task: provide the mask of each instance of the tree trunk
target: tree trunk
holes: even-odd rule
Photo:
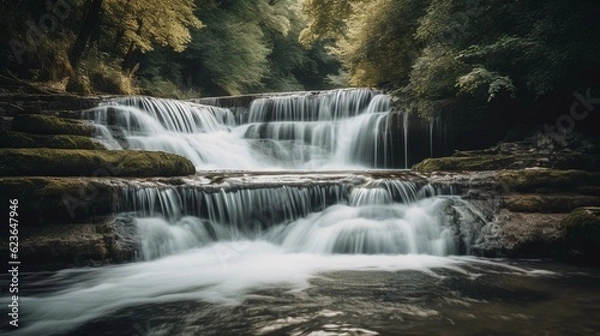
[[[135,55],[138,50],[135,46],[134,42],[132,40],[129,47],[127,52],[124,57],[122,64],[122,69],[123,71],[127,71],[131,70],[134,66],[134,64],[133,60]],[[137,19],[138,24],[137,35],[141,34],[144,24],[141,20]]]
[[[98,27],[103,0],[93,0],[89,8],[88,12],[77,37],[77,38],[70,51],[69,56],[70,61],[73,68],[77,67],[85,51],[87,43],[94,32]]]

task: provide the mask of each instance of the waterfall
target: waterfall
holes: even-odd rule
[[[409,120],[409,116],[408,112],[404,112],[403,115],[403,127],[404,133],[403,131],[404,139],[404,145],[405,165],[405,169],[408,169],[409,164],[408,157],[409,159],[409,155],[408,151],[409,149],[408,142],[408,138]]]
[[[123,198],[135,215],[137,228],[142,237],[141,250],[143,259],[154,259],[223,241],[264,240],[290,251],[318,253],[389,254],[408,254],[423,253],[435,255],[457,254],[473,241],[476,236],[461,233],[461,228],[447,218],[449,208],[459,206],[451,212],[472,213],[450,196],[453,192],[426,183],[385,178],[362,178],[328,183],[289,183],[198,186],[193,184],[146,186],[133,184],[123,190]],[[236,106],[233,100],[219,108],[220,99],[181,101],[143,97],[131,97],[112,99],[85,114],[99,129],[99,138],[116,150],[120,148],[167,151],[185,156],[195,164],[198,170],[216,169],[260,170],[364,169],[386,167],[402,160],[393,150],[393,145],[402,141],[404,149],[403,168],[410,167],[409,111],[391,111],[391,98],[380,91],[369,89],[343,89],[321,92],[300,92],[242,97],[247,107]],[[428,135],[430,154],[433,148],[433,122],[422,128]]]
[[[252,100],[247,110],[216,107],[193,102],[145,97],[130,97],[113,99],[92,110],[85,113],[85,117],[93,120],[99,130],[98,139],[110,149],[122,148],[164,151],[185,156],[200,170],[213,169],[258,170],[289,169],[359,169],[385,167],[393,153],[389,147],[389,126],[390,98],[380,91],[368,89],[345,89],[313,93],[294,93],[259,97]],[[206,103],[215,103],[215,100],[202,100]]]
[[[477,237],[471,233],[464,235],[460,226],[472,224],[482,217],[452,195],[452,190],[418,181],[369,178],[319,185],[295,185],[272,187],[249,184],[246,188],[200,188],[188,185],[155,187],[143,186],[132,186],[123,190],[123,198],[135,214],[137,230],[141,238],[141,257],[147,260],[154,259],[217,243],[251,240],[266,241],[290,251],[315,253],[372,254],[427,254],[440,256],[459,253],[459,235],[468,236],[467,244],[471,244]],[[469,220],[459,225],[448,219],[448,210],[456,206],[465,218],[470,214]]]

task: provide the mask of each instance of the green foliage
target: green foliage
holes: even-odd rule
[[[89,94],[93,92],[98,92],[112,94],[123,94],[130,95],[138,92],[133,74],[127,74],[122,71],[120,64],[116,61],[111,59],[110,55],[94,50],[86,55],[67,84],[67,91]]]
[[[176,51],[180,52],[184,50],[187,43],[191,42],[190,28],[201,28],[203,23],[193,14],[196,7],[193,0],[175,0],[167,1],[145,0],[105,0],[105,15],[117,29],[114,33],[116,38],[122,39],[118,44],[124,54],[130,49],[136,49],[143,53],[153,50],[156,45],[171,48]]]
[[[336,39],[344,35],[347,29],[345,18],[349,17],[353,12],[353,4],[363,2],[360,0],[332,0],[328,1],[316,0],[304,0],[302,4],[302,11],[308,18],[307,27],[300,33],[300,41],[306,45],[312,44],[318,40]]]
[[[477,67],[467,74],[459,77],[456,84],[460,93],[468,93],[473,94],[480,90],[482,86],[488,86],[488,102],[495,98],[500,92],[508,92],[514,99],[516,89],[510,77],[506,76],[502,76],[497,73],[488,71],[488,70],[482,67]]]
[[[307,88],[323,88],[326,75],[337,71],[338,65],[336,59],[324,52],[325,43],[318,43],[309,48],[304,48],[298,41],[300,33],[305,23],[299,14],[298,0],[271,1],[267,0],[242,0],[233,2],[224,2],[199,12],[198,15],[207,26],[203,29],[194,31],[192,42],[183,54],[184,73],[189,77],[183,80],[189,85],[200,87],[203,92],[214,95],[224,95],[263,91],[278,91],[301,90]]]
[[[338,50],[344,65],[351,72],[350,83],[354,85],[379,86],[390,85],[396,87],[407,84],[410,70],[418,51],[414,38],[414,33],[417,27],[419,18],[423,12],[423,2],[415,0],[378,0],[354,5],[354,12],[349,18],[347,37],[338,42]]]
[[[403,89],[411,98],[412,104],[418,113],[426,117],[433,116],[438,111],[448,108],[454,104],[451,98],[456,95],[455,79],[460,73],[461,65],[453,55],[452,51],[439,45],[435,45],[424,49],[419,57],[416,59],[411,72],[409,84]]]
[[[243,11],[250,2],[238,1],[227,10],[219,7],[200,13],[202,20],[209,26],[205,29],[194,31],[194,38],[185,55],[191,62],[190,68],[196,68],[194,75],[202,82],[212,83],[215,91],[219,90],[227,94],[239,94],[243,92],[250,91],[258,85],[265,76],[268,70],[267,56],[270,52],[265,40],[264,34],[260,26],[260,19],[255,14],[247,20],[247,12]],[[254,12],[259,10],[255,7]]]
[[[499,107],[511,100],[517,100],[520,105],[533,107],[537,98],[551,93],[568,94],[582,87],[596,87],[599,67],[600,38],[594,25],[600,12],[600,2],[556,0],[541,3],[531,0],[510,1],[496,0],[430,0],[426,1],[390,0],[355,1],[347,0],[315,1],[305,0],[303,4],[304,13],[310,17],[302,38],[307,43],[317,40],[335,41],[334,53],[340,56],[351,85],[362,86],[383,86],[405,97],[401,101],[408,103],[424,116],[429,117],[454,110],[481,112]]]
[[[149,94],[170,97],[182,97],[193,94],[236,94],[267,90],[275,91],[329,88],[325,77],[339,71],[339,60],[325,51],[328,43],[318,42],[308,48],[301,45],[298,38],[306,23],[305,17],[301,15],[301,0],[239,0],[234,1],[188,0],[163,1],[153,0],[69,0],[67,8],[61,8],[66,14],[50,32],[37,34],[31,39],[30,26],[36,27],[40,18],[49,12],[46,2],[16,1],[12,2],[0,1],[0,14],[3,24],[0,28],[0,61],[20,77],[37,81],[50,81],[53,87],[84,94],[97,92],[115,94]],[[13,55],[11,45],[22,51]]]

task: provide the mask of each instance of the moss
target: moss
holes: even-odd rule
[[[96,266],[109,263],[119,263],[132,261],[136,251],[140,248],[136,229],[132,218],[126,217],[109,218],[95,220],[93,224],[87,223],[79,223],[56,225],[49,225],[33,227],[20,227],[20,239],[22,243],[19,252],[20,260],[29,265],[35,265],[35,269],[62,269],[75,266],[85,266],[92,265]],[[0,247],[8,248],[5,242],[4,246],[0,242]]]
[[[508,168],[509,165],[515,162],[515,158],[512,156],[494,155],[477,155],[479,156],[456,157],[449,157],[426,159],[412,167],[415,170],[424,172],[441,171],[471,171],[494,170]]]
[[[95,149],[100,150],[105,148],[100,144],[87,137],[74,135],[37,135],[18,132],[4,132],[0,132],[0,148],[46,148],[69,149]]]
[[[530,195],[532,194],[517,194],[504,198],[504,208],[514,212],[537,213],[567,213],[577,208],[584,206],[600,206],[600,198],[598,197],[569,194],[559,195],[553,194],[549,195],[539,194]]]
[[[531,170],[523,170],[507,172],[499,172],[498,178],[505,188],[511,191],[526,192],[531,192],[543,190],[560,191],[569,191],[582,186],[587,186],[600,185],[600,174],[577,170],[562,170],[540,169],[533,169]]]
[[[81,121],[77,120],[65,119],[52,116],[31,114],[30,115],[22,114],[15,117],[12,123],[12,130],[21,132],[37,134],[64,134],[73,135],[90,136],[96,131],[94,126],[85,124]]]
[[[0,178],[0,189],[2,193],[1,201],[7,204],[9,199],[19,199],[19,221],[23,226],[47,224],[61,224],[85,221],[91,217],[112,214],[121,202],[118,191],[108,184],[77,178],[22,177],[17,178]]]
[[[120,151],[45,149],[0,149],[0,176],[104,176],[129,177],[178,176],[195,174],[195,168],[189,160],[181,156],[162,152],[136,151],[128,150]]]
[[[108,253],[103,235],[96,232],[96,225],[88,224],[81,225],[75,224],[67,225],[55,225],[28,229],[23,231],[23,246],[19,252],[21,259],[28,264],[60,265],[64,267],[70,265],[83,265],[90,261],[98,262],[102,262],[107,259]]]
[[[600,264],[600,208],[596,207],[589,207],[585,208],[580,208],[574,211],[562,221],[561,226],[564,231],[564,240],[565,246],[568,250],[567,257],[578,262]]]

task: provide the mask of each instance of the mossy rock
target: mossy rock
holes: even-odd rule
[[[93,223],[78,223],[58,225],[51,225],[32,227],[19,227],[21,245],[19,251],[19,258],[30,267],[41,270],[51,270],[85,266],[95,266],[133,261],[137,251],[139,251],[139,239],[133,219],[129,217],[109,217],[104,219],[100,219]],[[0,248],[8,249],[7,238],[5,242],[0,242]]]
[[[95,131],[95,127],[78,120],[60,118],[53,116],[34,114],[20,114],[13,119],[11,130],[21,132],[36,134],[61,134],[72,135],[89,136],[93,135]]]
[[[578,208],[585,206],[600,206],[600,197],[594,196],[588,196],[573,194],[513,194],[504,198],[503,203],[504,203],[503,207],[514,212],[537,213],[568,213]]]
[[[515,160],[514,156],[493,155],[478,155],[476,156],[458,156],[426,159],[412,167],[414,170],[423,172],[444,171],[477,171],[507,169]]]
[[[89,261],[102,262],[106,260],[108,256],[108,251],[106,247],[104,235],[97,232],[95,224],[68,224],[66,225],[57,225],[26,229],[22,231],[23,246],[19,251],[19,255],[22,261],[32,265],[38,265],[40,264],[51,265],[55,264],[64,266],[73,265],[83,265]]]
[[[37,135],[19,132],[6,132],[2,131],[0,134],[0,148],[45,148],[68,149],[79,149],[100,150],[105,149],[102,145],[87,137],[75,135]]]
[[[564,232],[564,243],[567,250],[567,257],[573,261],[585,263],[600,264],[600,207],[587,207],[581,208],[574,211],[562,221],[561,225]]]
[[[124,150],[115,151],[99,150],[71,150],[42,148],[44,149],[0,149],[0,176],[103,176],[126,177],[161,177],[191,175],[195,173],[195,168],[189,160],[181,156],[163,152]]]
[[[524,170],[501,172],[498,175],[498,179],[507,191],[529,192],[542,191],[570,191],[579,187],[585,186],[587,187],[600,185],[600,174],[578,170],[563,170],[541,169],[532,169],[530,170]]]
[[[82,222],[94,216],[102,216],[114,213],[121,202],[119,191],[107,184],[87,179],[73,178],[27,177],[17,178],[0,178],[1,201],[8,205],[10,199],[18,199],[19,222],[21,226],[32,226],[52,224],[61,224],[77,222]]]

